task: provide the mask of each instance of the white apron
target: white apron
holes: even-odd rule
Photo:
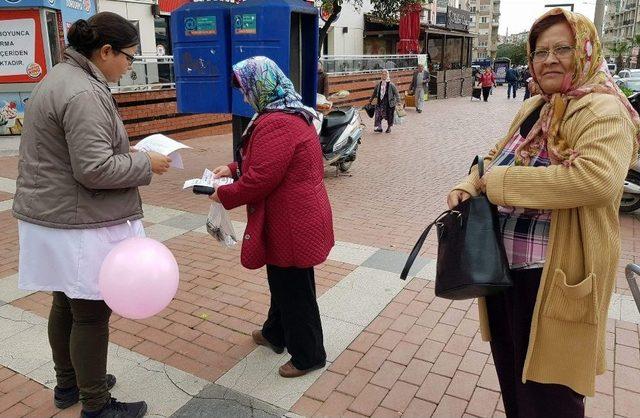
[[[58,291],[63,292],[71,299],[103,300],[98,288],[98,277],[104,258],[119,242],[134,236],[145,237],[143,223],[138,220],[113,226],[93,229],[63,229],[46,227],[23,221],[18,221],[19,231],[19,289],[31,291]],[[134,262],[136,254],[132,254],[130,259]]]

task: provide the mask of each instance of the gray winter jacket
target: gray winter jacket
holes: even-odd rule
[[[109,226],[144,217],[137,186],[150,184],[152,176],[150,160],[144,152],[130,153],[128,137],[105,78],[98,68],[78,52],[69,48],[65,54],[65,62],[56,65],[34,90],[25,108],[25,124],[20,144],[17,186],[12,212],[17,219],[48,227],[68,229],[83,229]]]

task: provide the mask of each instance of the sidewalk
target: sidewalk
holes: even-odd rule
[[[488,345],[479,339],[476,303],[469,301],[452,302],[433,297],[435,238],[430,239],[416,263],[411,281],[399,281],[398,274],[420,231],[445,208],[446,193],[466,172],[475,154],[486,152],[504,133],[520,102],[506,100],[506,89],[498,89],[486,104],[464,98],[429,102],[420,116],[409,109],[406,123],[389,134],[374,134],[371,119],[366,119],[366,135],[350,175],[337,177],[328,170],[325,178],[333,208],[337,243],[328,261],[315,271],[329,363],[326,368],[299,379],[281,379],[276,369],[289,358],[255,346],[249,334],[263,322],[270,302],[265,270],[249,271],[240,266],[238,249],[225,250],[211,240],[203,226],[209,204],[205,198],[181,191],[183,180],[200,176],[204,167],[213,168],[231,159],[231,137],[223,136],[189,140],[194,150],[182,153],[186,169],[155,178],[151,186],[142,189],[147,234],[169,246],[180,264],[181,284],[175,300],[159,316],[139,322],[112,316],[109,371],[119,378],[112,395],[123,401],[147,400],[150,416],[210,417],[251,416],[360,416],[419,417],[504,416],[497,380]],[[63,412],[54,408],[51,389],[55,384],[45,326],[51,299],[47,293],[28,294],[17,290],[17,223],[10,213],[17,171],[17,157],[0,157],[0,308],[0,417],[78,416],[79,406]],[[627,262],[640,262],[640,223],[634,216],[621,216],[623,252],[608,322],[607,339],[608,372],[597,380],[597,396],[587,402],[589,417],[640,416],[640,350],[638,333],[640,320],[622,272]],[[246,219],[241,208],[231,213],[240,236]]]

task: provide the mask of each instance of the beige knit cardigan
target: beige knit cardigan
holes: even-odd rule
[[[570,102],[560,128],[560,135],[580,154],[571,166],[553,165],[547,167],[495,166],[485,175],[488,199],[496,205],[552,210],[547,256],[534,309],[528,348],[521,381],[563,384],[584,395],[593,396],[595,391],[595,376],[605,372],[605,332],[609,304],[614,287],[620,252],[619,218],[618,213],[623,183],[629,167],[637,156],[636,128],[623,105],[612,95],[590,94]],[[529,114],[542,105],[542,98],[536,96],[526,101],[512,123],[508,133],[490,152],[486,164],[505,146]],[[457,188],[477,196],[480,184],[476,167]],[[484,340],[490,340],[485,300],[479,301],[481,330]]]

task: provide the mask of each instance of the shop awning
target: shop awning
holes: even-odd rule
[[[176,9],[184,4],[191,2],[191,0],[158,0],[158,4],[161,12],[164,13],[170,13],[174,11]]]

